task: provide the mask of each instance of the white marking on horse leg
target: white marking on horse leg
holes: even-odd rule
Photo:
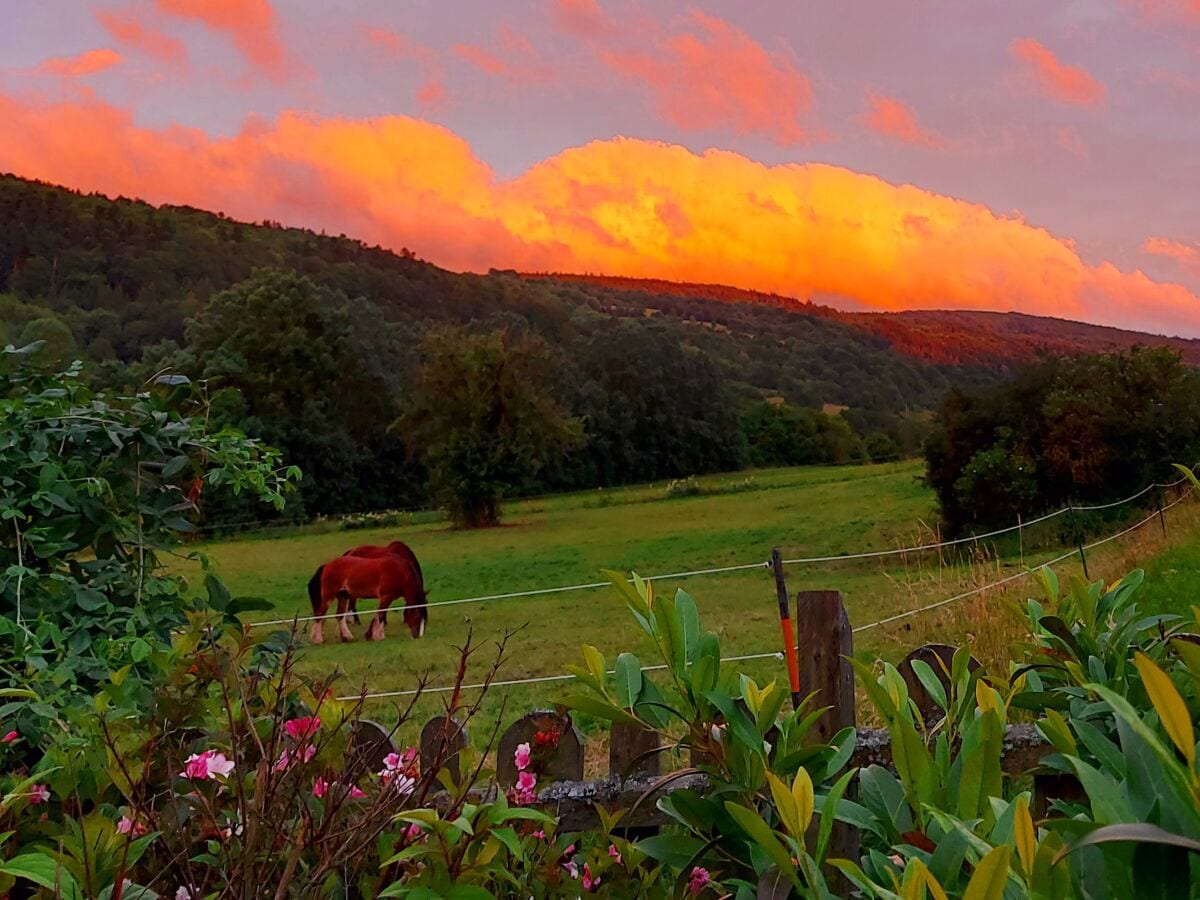
[[[377,641],[383,640],[385,636],[385,627],[378,616],[373,618],[366,635],[368,640]]]
[[[310,634],[310,642],[314,644],[323,644],[323,620],[317,620],[311,623]]]
[[[423,617],[420,621],[417,637],[420,638],[424,636],[426,627],[427,620]]]
[[[339,633],[343,642],[348,642],[353,641],[354,637],[346,621],[346,618],[344,614],[339,614],[338,619]]]

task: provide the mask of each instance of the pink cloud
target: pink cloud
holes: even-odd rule
[[[110,48],[102,48],[87,51],[71,57],[55,57],[44,61],[36,67],[36,71],[57,75],[67,78],[78,78],[98,73],[117,65],[123,61],[121,54]]]
[[[1143,16],[1152,21],[1177,22],[1193,25],[1200,25],[1200,0],[1126,0],[1139,9]]]
[[[500,78],[514,84],[522,85],[548,83],[554,79],[553,69],[542,63],[540,56],[529,40],[506,25],[500,25],[492,50],[477,45],[457,44],[452,48],[456,54],[489,76]]]
[[[431,47],[413,41],[403,35],[384,27],[374,26],[363,26],[361,30],[364,38],[376,51],[389,61],[404,60],[413,60],[417,62],[421,78],[421,82],[416,91],[416,98],[422,109],[429,111],[446,105],[448,95],[445,83],[445,73],[438,52]]]
[[[181,41],[154,29],[141,22],[133,11],[120,11],[97,10],[95,16],[115,41],[133,48],[146,55],[168,63],[180,64],[186,62],[187,52]]]
[[[808,77],[797,69],[786,51],[769,52],[740,29],[719,18],[694,10],[691,15],[692,30],[658,40],[652,52],[604,50],[601,58],[616,71],[651,88],[661,114],[678,127],[690,131],[729,128],[739,134],[762,133],[783,147],[804,142],[808,137],[800,121],[811,105],[812,93]]]
[[[606,15],[595,0],[552,0],[552,18],[556,25],[562,30],[579,38],[596,39],[608,37],[616,32],[616,26]]]
[[[1052,51],[1031,37],[1013,40],[1009,48],[1010,54],[1016,59],[1025,63],[1025,72],[1033,78],[1040,91],[1046,96],[1064,103],[1086,106],[1097,105],[1103,101],[1106,93],[1104,87],[1085,68],[1061,63]]]
[[[867,96],[869,111],[863,116],[867,126],[878,133],[909,143],[934,148],[944,147],[945,142],[941,136],[934,132],[923,129],[917,121],[915,115],[909,107],[898,99],[877,93],[869,90]]]
[[[275,11],[269,0],[154,0],[155,4],[162,12],[187,20],[199,22],[210,29],[227,35],[241,53],[252,66],[276,81],[283,81],[293,68],[286,50],[280,39]]]

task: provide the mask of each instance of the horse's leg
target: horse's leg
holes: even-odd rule
[[[346,621],[346,615],[350,601],[350,596],[345,592],[341,592],[338,597],[338,624],[340,636],[343,642],[349,642],[353,640],[353,635]]]
[[[366,640],[379,641],[385,639],[386,615],[387,607],[397,598],[384,596],[380,598],[378,610],[369,627],[366,634]]]
[[[314,644],[323,644],[323,632],[324,618],[314,618],[311,624],[310,631],[310,642]],[[314,608],[314,616],[321,617],[325,616],[330,605],[329,600],[322,595],[320,602]]]
[[[350,610],[352,614],[354,623],[356,626],[361,624],[360,618],[357,609],[357,598],[351,598],[350,603]]]

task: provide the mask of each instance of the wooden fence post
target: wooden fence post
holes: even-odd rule
[[[583,743],[580,735],[568,714],[560,715],[547,709],[527,714],[508,728],[501,737],[497,749],[497,781],[501,787],[508,788],[516,784],[518,772],[514,758],[516,747],[523,743],[529,743],[532,752],[537,753],[538,749],[537,735],[557,734],[556,743],[548,761],[540,775],[545,778],[557,780],[576,781],[581,780],[583,775]]]
[[[612,779],[621,782],[631,778],[660,775],[662,752],[657,752],[662,745],[662,740],[658,732],[628,723],[618,722],[613,724],[610,734],[609,757],[609,772]]]
[[[455,719],[444,715],[439,715],[430,719],[422,729],[419,746],[421,774],[430,774],[441,768],[447,768],[457,779],[459,764],[459,752],[468,745],[468,735],[466,727]]]
[[[805,692],[816,693],[815,706],[832,708],[814,725],[817,741],[827,741],[842,728],[855,726],[856,722],[853,670],[848,660],[853,651],[852,631],[839,591],[802,591],[797,594],[796,628],[801,683]]]
[[[373,773],[378,771],[384,767],[384,758],[396,749],[391,739],[391,732],[381,725],[370,720],[360,719],[353,722],[350,727],[347,756],[364,764],[366,771]]]
[[[853,637],[847,613],[838,591],[802,591],[797,594],[797,611],[796,620],[801,683],[805,691],[815,694],[815,707],[831,707],[814,726],[815,740],[827,743],[840,729],[856,726],[856,716],[853,671],[849,661],[853,651]],[[833,829],[829,852],[831,858],[859,859],[859,832],[846,823],[836,822]],[[830,870],[827,874],[830,889],[839,895],[849,892],[850,886],[838,872]],[[846,797],[853,799],[855,793],[853,784]]]

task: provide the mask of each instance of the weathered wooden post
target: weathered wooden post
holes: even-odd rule
[[[459,776],[459,752],[467,746],[468,736],[467,727],[451,717],[439,715],[429,720],[423,728],[420,737],[419,751],[422,774],[429,774],[446,767],[455,777]]]
[[[580,781],[583,775],[583,743],[580,735],[568,714],[560,715],[553,711],[542,710],[530,713],[515,722],[502,735],[497,748],[497,780],[501,787],[508,788],[516,784],[518,773],[514,758],[516,747],[527,742],[534,753],[546,746],[553,745],[549,757],[538,778],[565,781]]]
[[[820,742],[828,742],[840,729],[856,726],[856,715],[853,670],[849,662],[853,652],[853,633],[839,591],[799,591],[796,598],[797,612],[796,616],[800,679],[805,691],[815,694],[815,707],[831,707],[814,725],[815,739]],[[844,822],[836,822],[833,829],[829,852],[830,858],[844,858],[857,861],[859,857],[859,833]],[[828,874],[830,888],[836,893],[850,888],[840,874],[831,870]],[[848,798],[854,795],[853,787],[848,793]]]
[[[362,764],[367,772],[376,772],[384,767],[384,758],[397,750],[391,739],[391,732],[381,725],[370,720],[360,719],[353,722],[350,727],[347,756],[355,762]]]
[[[817,707],[832,707],[814,726],[816,739],[822,742],[827,741],[842,728],[855,726],[856,722],[853,670],[848,661],[853,651],[852,631],[839,591],[800,591],[796,598],[796,619],[800,682],[807,693],[816,693],[815,702]]]
[[[661,771],[661,737],[656,731],[628,723],[617,722],[613,724],[610,734],[609,757],[610,778],[622,783],[627,779],[659,775]]]

